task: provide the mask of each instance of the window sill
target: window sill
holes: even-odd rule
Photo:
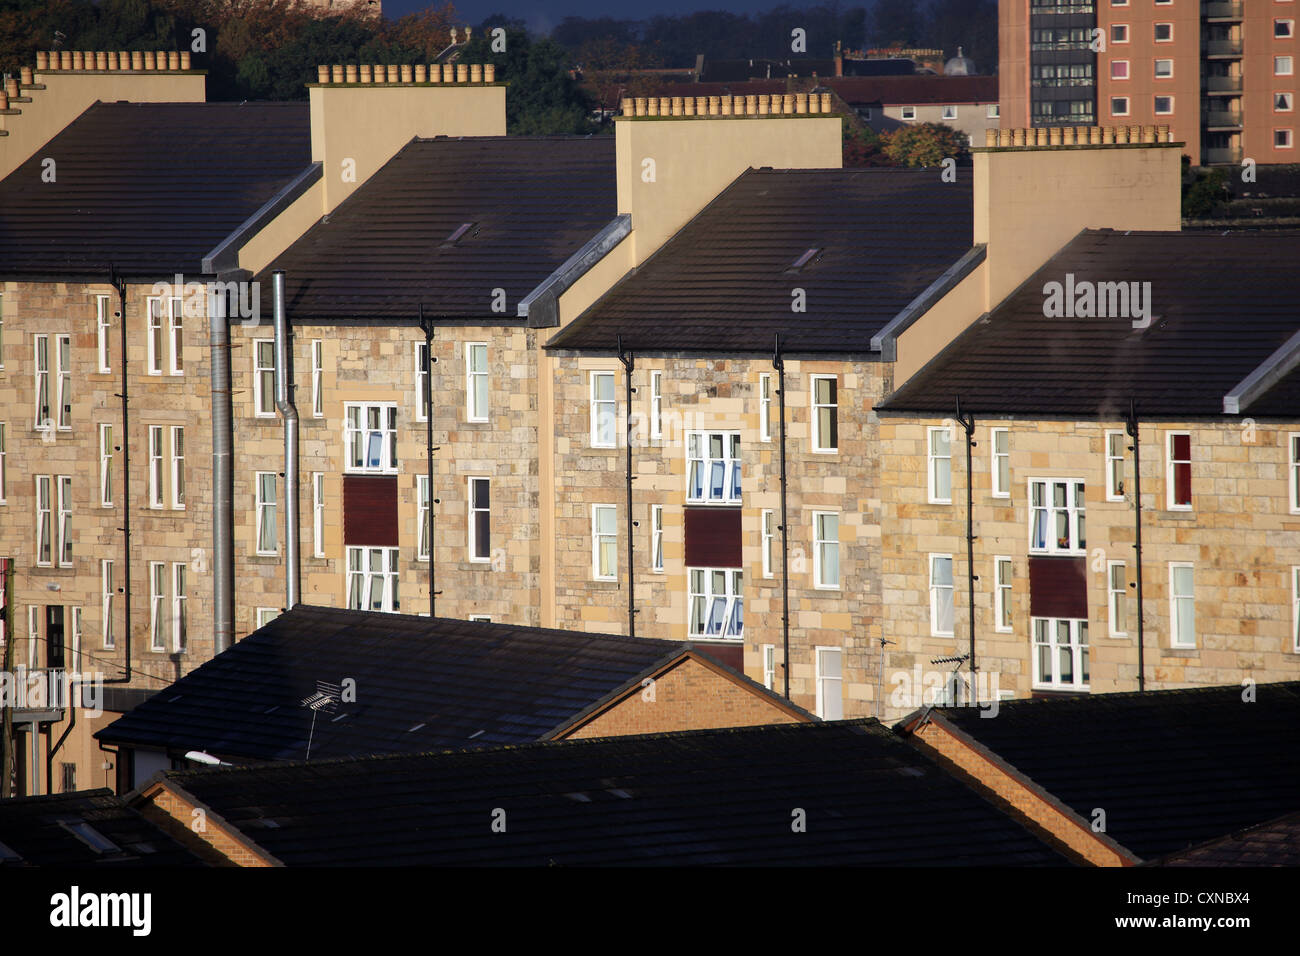
[[[1171,646],[1161,649],[1161,653],[1170,656],[1187,658],[1200,656],[1200,649],[1192,644],[1188,646]]]
[[[1009,634],[1014,634],[1014,628],[1009,628],[995,627],[994,633]]]
[[[1029,556],[1034,557],[1087,557],[1087,550],[1043,550],[1030,548],[1028,552]]]
[[[745,639],[743,634],[738,636],[707,635],[703,634],[688,634],[688,640],[693,641],[716,643],[726,643],[743,644]]]
[[[815,584],[813,589],[816,591],[829,592],[836,593],[842,590],[838,584],[833,586],[829,585]]]
[[[943,506],[952,506],[952,499],[931,499],[933,498],[927,500],[927,504]]]
[[[812,454],[833,455],[838,454],[838,448],[817,448],[815,447],[810,449]]]

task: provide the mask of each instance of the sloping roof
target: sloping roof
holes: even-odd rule
[[[628,348],[639,350],[769,350],[778,331],[787,350],[840,353],[870,351],[870,338],[972,247],[972,208],[969,170],[958,170],[958,182],[944,184],[936,170],[867,169],[777,170],[750,168],[652,256],[548,343],[548,348],[612,350],[618,333]],[[806,312],[792,312],[794,288],[805,290]],[[798,271],[790,271],[798,258],[811,248],[820,252]]]
[[[0,276],[106,273],[111,262],[123,276],[170,278],[174,273],[199,274],[202,258],[310,164],[309,116],[307,103],[112,103],[96,103],[0,183]],[[41,181],[46,157],[55,161],[53,182]]]
[[[1217,866],[1240,867],[1281,866],[1300,867],[1300,811],[1269,822],[1237,831],[1216,840],[1164,857],[1153,864],[1159,866],[1193,866],[1200,867]]]
[[[982,719],[976,708],[940,708],[937,714],[1091,822],[1097,807],[1105,811],[1106,834],[1145,859],[1190,847],[1300,808],[1300,682],[1256,685],[1256,701],[1245,703],[1241,686],[1003,701],[996,719]]]
[[[305,757],[309,734],[313,758],[529,742],[558,729],[656,666],[682,655],[692,645],[665,641],[416,616],[301,606],[285,613],[143,703],[95,735],[104,741],[179,751],[200,750],[219,757],[288,761]],[[355,681],[355,702],[341,702],[336,711],[314,713],[300,704],[317,690],[317,680],[339,685],[346,677]]]
[[[971,316],[973,324],[881,405],[881,411],[950,412],[956,394],[970,412],[1055,415],[1115,419],[1127,414],[1130,398],[1136,399],[1139,417],[1223,416],[1223,397],[1297,331],[1296,301],[1300,301],[1300,233],[1192,233],[1087,231],[1077,236],[986,317]],[[1126,318],[1045,318],[1045,283],[1066,281],[1068,273],[1079,281],[1150,283],[1153,305],[1150,326],[1139,330]]]
[[[872,719],[555,742],[497,749],[160,774],[164,784],[174,783],[282,862],[294,865],[747,865],[770,864],[989,865],[1063,865],[1064,858]],[[806,813],[806,833],[793,830],[795,808]],[[505,832],[492,832],[496,808],[504,812]]]
[[[515,320],[517,304],[616,215],[614,137],[550,137],[416,138],[265,269],[263,280],[275,269],[285,269],[288,312],[294,320],[397,318],[412,323],[422,302],[426,315]],[[493,313],[494,289],[505,289],[506,311]],[[453,244],[449,238],[467,222],[473,226]]]
[[[167,866],[202,866],[198,857],[178,843],[107,789],[0,800],[0,867],[103,865],[113,867]],[[91,828],[82,839],[76,832],[86,824]],[[112,847],[99,844],[99,837],[108,839]],[[17,855],[19,859],[10,859],[5,848]],[[98,852],[87,839],[102,847]]]

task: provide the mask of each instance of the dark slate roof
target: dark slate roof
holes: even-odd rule
[[[106,272],[112,262],[124,276],[155,277],[200,273],[202,258],[310,164],[309,116],[307,103],[145,103],[96,103],[0,183],[0,276]],[[55,160],[56,182],[42,183],[42,162],[47,157]]]
[[[197,750],[221,757],[288,761],[305,757],[309,733],[313,758],[529,742],[539,739],[691,646],[674,642],[405,615],[301,606],[285,613],[143,703],[95,735],[104,741],[183,752]],[[316,718],[300,702],[317,690],[317,680],[339,685],[347,677],[355,681],[356,699]]]
[[[289,313],[295,320],[399,317],[412,322],[421,303],[429,316],[515,319],[517,304],[616,216],[614,137],[549,137],[417,138],[268,266],[263,278],[276,268],[285,270]],[[492,312],[494,289],[506,290],[506,312]],[[475,226],[453,245],[447,241],[466,222]]]
[[[1065,865],[1067,860],[872,719],[554,742],[497,749],[162,774],[287,865],[655,865],[868,864],[891,865]],[[806,811],[806,832],[792,832],[792,810]],[[505,810],[505,832],[491,831],[495,809]]]
[[[1279,819],[1241,830],[1193,848],[1164,857],[1153,865],[1161,866],[1224,866],[1229,867],[1300,866],[1300,813],[1293,813]]]
[[[999,97],[998,76],[949,76],[918,74],[901,76],[873,76],[830,78],[822,82],[834,91],[849,104],[864,104],[879,103],[886,106],[982,103],[997,103]]]
[[[1076,237],[987,316],[976,321],[888,399],[880,410],[950,413],[956,394],[969,412],[1052,415],[1115,419],[1127,414],[1130,398],[1135,398],[1139,415],[1169,417],[1223,416],[1223,397],[1298,330],[1295,302],[1300,301],[1300,233],[1192,233],[1085,231]],[[1077,281],[1149,282],[1154,303],[1150,327],[1137,330],[1124,318],[1045,318],[1043,288],[1047,282],[1065,282],[1068,273]]]
[[[107,788],[54,795],[14,798],[0,802],[0,867],[61,866],[75,867],[93,865],[133,867],[144,866],[202,866],[200,859],[123,802]],[[89,843],[76,835],[75,827],[87,823],[98,835],[108,839],[116,848],[93,849]],[[18,855],[19,859],[11,860],[5,848]]]
[[[972,248],[972,202],[969,170],[959,170],[956,183],[943,183],[937,170],[866,169],[776,170],[747,170],[652,256],[548,343],[550,348],[611,350],[620,332],[626,347],[638,350],[769,350],[778,331],[787,350],[834,353],[870,351],[870,338]],[[806,290],[806,313],[792,313],[793,288]],[[800,256],[813,247],[821,254],[796,272],[789,271]]]
[[[1300,682],[1256,685],[1256,702],[1243,702],[1242,686],[1003,701],[996,719],[983,719],[975,708],[943,708],[936,712],[1090,822],[1096,807],[1106,810],[1106,834],[1145,859],[1170,853],[1300,809]]]
[[[1243,415],[1283,418],[1294,420],[1300,416],[1300,366],[1285,375],[1274,385],[1247,406],[1242,409]]]

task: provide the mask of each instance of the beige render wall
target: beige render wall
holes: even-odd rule
[[[433,350],[435,477],[435,537],[437,614],[451,618],[486,613],[496,622],[539,624],[536,331],[515,327],[437,327]],[[343,538],[344,402],[395,402],[398,409],[399,596],[405,613],[428,613],[428,561],[418,560],[418,477],[427,473],[426,422],[417,419],[416,345],[425,339],[419,327],[376,322],[347,325],[294,325],[294,370],[300,426],[302,601],[335,608],[346,606],[346,556]],[[255,629],[256,607],[284,607],[285,591],[283,555],[255,555],[255,470],[284,471],[283,426],[281,418],[256,418],[253,413],[253,339],[273,337],[271,327],[232,328],[232,383],[235,430],[235,478],[236,632],[241,637]],[[486,565],[467,561],[467,477],[491,477],[493,562]],[[488,342],[490,422],[468,423],[465,404],[465,346],[466,342]],[[325,473],[325,558],[313,557],[312,473]],[[312,416],[311,343],[316,338],[324,343],[324,417]]]
[[[870,363],[787,361],[787,452],[790,582],[791,689],[793,702],[812,711],[816,702],[814,646],[842,646],[844,716],[871,715],[881,611],[876,581],[880,566],[874,423],[870,410],[882,388],[881,367]],[[634,412],[648,416],[650,371],[663,370],[664,438],[634,449],[634,492],[637,636],[681,640],[688,639],[688,583],[684,557],[684,512],[687,472],[684,428],[740,430],[744,465],[743,534],[745,613],[745,673],[762,681],[761,644],[777,645],[776,689],[783,685],[779,537],[773,578],[761,577],[761,510],[780,510],[778,405],[773,401],[773,441],[759,442],[759,374],[772,371],[770,360],[636,357]],[[626,573],[625,448],[589,448],[589,375],[592,370],[617,370],[616,391],[620,405],[619,435],[624,434],[623,369],[615,357],[547,357],[554,370],[555,596],[541,595],[555,606],[556,626],[626,634],[627,600],[623,582],[592,581],[591,505],[612,503],[618,510],[620,576]],[[810,451],[809,377],[813,372],[839,375],[839,454],[815,454]],[[832,592],[813,588],[812,511],[840,512],[841,589]],[[649,570],[650,506],[664,505],[664,573]]]
[[[1292,600],[1289,568],[1300,563],[1300,518],[1287,508],[1287,435],[1293,428],[1258,424],[1253,434],[1236,422],[1142,424],[1143,563],[1147,689],[1300,678],[1300,655],[1291,650]],[[980,670],[998,672],[999,689],[1023,698],[1032,692],[1031,632],[1028,584],[1028,479],[1068,477],[1086,481],[1089,626],[1092,692],[1137,690],[1136,591],[1130,587],[1128,635],[1109,637],[1105,562],[1124,560],[1129,584],[1136,581],[1132,503],[1104,501],[1104,432],[1124,429],[1122,422],[1040,422],[990,419],[977,422],[974,474],[977,657]],[[943,425],[946,419],[884,417],[879,424],[883,518],[885,637],[897,642],[886,657],[886,696],[896,672],[928,671],[930,658],[965,653],[969,639],[965,526],[965,439],[959,427],[953,443],[953,505],[927,504],[926,428]],[[1169,561],[1194,562],[1196,649],[1170,648]],[[1180,430],[1192,432],[1193,512],[1177,512],[1166,509],[1165,433]],[[928,554],[953,554],[956,637],[929,637]],[[1013,558],[1013,634],[995,633],[991,614],[995,555]],[[990,496],[990,427],[1010,427],[1011,499]],[[888,712],[894,718],[916,708],[910,700]],[[1131,496],[1133,459],[1129,452],[1125,468]]]

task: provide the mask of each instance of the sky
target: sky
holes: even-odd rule
[[[490,0],[452,0],[460,20],[471,24],[480,22],[491,14],[498,13],[524,20],[535,33],[547,33],[567,16],[594,18],[608,16],[617,19],[645,19],[658,14],[678,14],[721,9],[736,13],[763,12],[781,4],[781,0],[661,0],[644,0],[639,4],[612,4],[607,0]],[[382,0],[384,15],[391,19],[422,10],[431,5],[427,0]],[[860,0],[848,6],[869,5]]]

